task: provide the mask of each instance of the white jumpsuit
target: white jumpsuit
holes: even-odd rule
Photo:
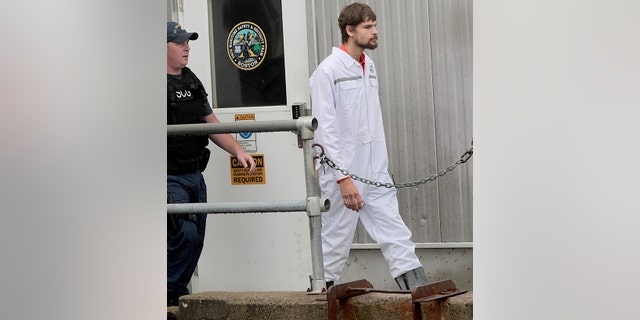
[[[388,170],[388,157],[378,92],[378,79],[374,63],[369,56],[365,56],[364,73],[362,66],[345,51],[334,47],[331,54],[322,61],[310,78],[310,89],[312,105],[312,114],[318,121],[318,127],[315,133],[315,142],[321,144],[324,148],[325,155],[337,165],[360,177],[384,183],[392,182]],[[395,188],[376,187],[353,180],[364,201],[364,206],[359,213],[345,207],[337,180],[345,176],[338,171],[331,169],[326,163],[320,166],[317,162],[317,171],[323,197],[330,199],[331,209],[322,215],[322,235],[325,281],[333,281],[338,279],[347,260],[359,218],[369,235],[378,243],[389,266],[391,275],[395,278],[408,271],[422,266],[415,253],[415,245],[410,239],[411,233],[400,216]]]

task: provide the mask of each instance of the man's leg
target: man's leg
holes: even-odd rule
[[[379,244],[383,255],[389,266],[391,275],[402,289],[407,290],[427,283],[427,279],[421,264],[415,252],[415,245],[411,240],[411,233],[399,214],[396,190],[371,186],[367,186],[367,192],[363,209],[360,213],[360,218],[369,235]],[[379,178],[390,180],[388,176]]]
[[[177,305],[178,298],[183,295],[190,294],[187,286],[190,280],[192,272],[190,272],[190,261],[192,260],[193,250],[197,242],[197,229],[194,222],[183,218],[177,218],[178,230],[174,233],[168,230],[167,237],[167,296],[169,305]]]
[[[168,225],[167,236],[167,293],[168,305],[176,305],[179,297],[189,293],[188,286],[200,255],[204,241],[204,231],[206,223],[206,215],[202,218],[195,219],[194,215],[181,215],[173,219],[173,224]],[[168,176],[167,181],[167,192],[173,203],[184,203],[197,202],[200,196],[198,192],[204,183],[201,178],[201,174],[187,174],[189,175],[172,176]]]
[[[322,229],[321,231],[325,280],[330,284],[339,279],[348,258],[354,234],[359,216],[357,212],[347,209],[344,205],[339,188],[334,179],[330,176],[328,180],[321,179],[322,192],[322,196],[332,201],[330,211],[322,213]]]

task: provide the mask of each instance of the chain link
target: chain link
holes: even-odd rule
[[[443,176],[469,160],[473,154],[473,146],[468,150],[455,162],[446,168],[426,178],[420,180],[403,183],[399,183],[395,184],[378,182],[363,178],[351,173],[347,170],[338,166],[324,154],[324,149],[322,145],[318,144],[313,144],[313,147],[318,147],[321,149],[321,153],[316,158],[320,159],[321,164],[325,163],[331,168],[338,171],[344,175],[360,182],[378,187],[393,188],[400,188],[415,187],[437,179],[438,178]]]

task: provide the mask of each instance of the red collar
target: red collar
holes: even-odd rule
[[[362,67],[364,71],[365,63],[365,57],[364,53],[362,53],[359,60],[358,61],[358,62]],[[343,43],[340,48],[342,50],[349,54],[349,53],[346,49],[345,45]]]

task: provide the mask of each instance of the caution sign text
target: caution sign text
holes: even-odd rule
[[[255,114],[235,114],[235,119],[236,121],[245,120],[255,120]]]
[[[256,167],[253,173],[249,174],[249,169],[243,167],[242,163],[234,156],[230,156],[230,162],[231,184],[234,185],[265,184],[266,184],[266,179],[264,161],[264,154],[252,154]]]

